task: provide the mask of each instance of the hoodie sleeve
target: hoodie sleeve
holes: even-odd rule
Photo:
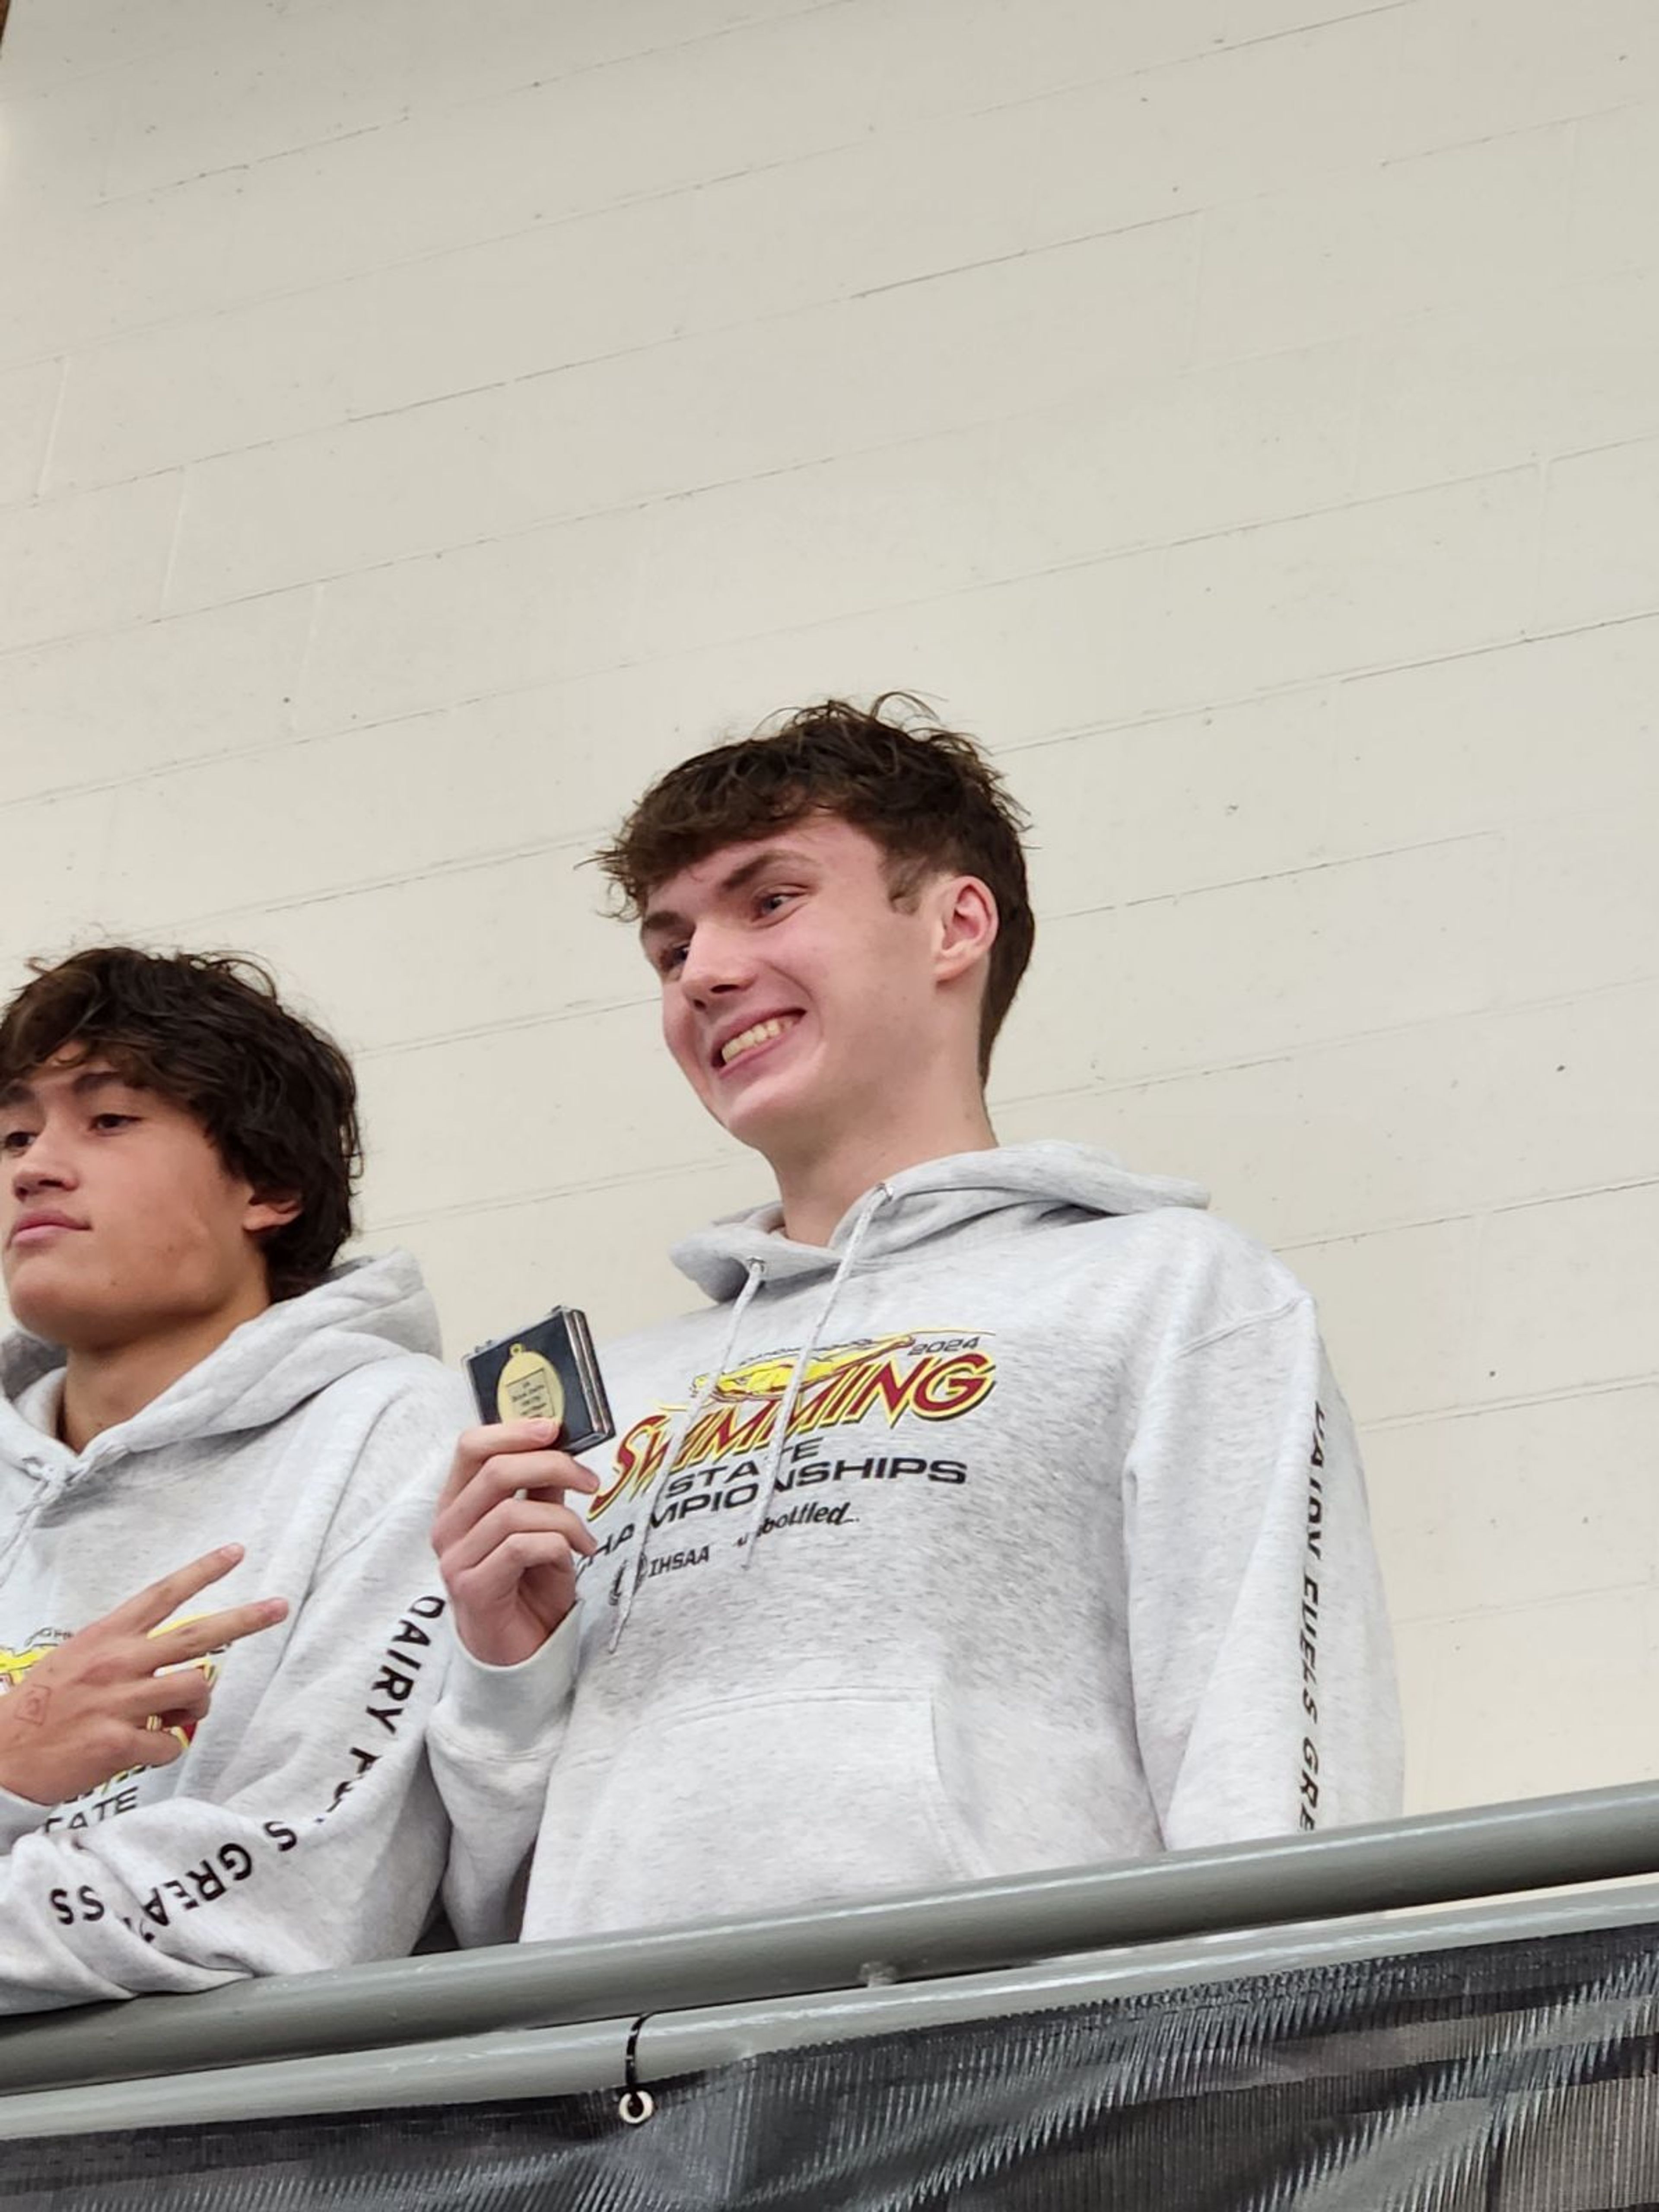
[[[512,1942],[519,1934],[524,1884],[540,1826],[551,1771],[565,1733],[579,1656],[582,1608],[579,1603],[538,1652],[516,1667],[495,1668],[477,1661],[459,1644],[428,1739],[431,1764],[453,1832],[443,1896],[448,1917],[461,1942],[467,1947]]]
[[[432,1459],[430,1405],[419,1398],[389,1408],[371,1430],[356,1474],[392,1500],[347,1533],[294,1612],[284,1652],[210,1800],[181,1793],[85,1829],[38,1826],[19,1834],[15,1797],[0,1812],[0,2015],[137,1994],[197,1991],[238,1977],[305,1972],[408,1952],[422,1931],[441,1878],[447,1836],[422,1741],[448,1657],[448,1632],[427,1535],[434,1485],[411,1482],[410,1472]]]
[[[1327,1363],[1311,1300],[1301,1291],[1274,1310],[1199,1337],[1159,1364],[1143,1409],[1124,1478],[1131,1659],[1139,1741],[1167,1847],[1176,1849],[1389,1818],[1401,1810],[1401,1734],[1390,1632],[1369,1527],[1364,1480],[1351,1418]]]

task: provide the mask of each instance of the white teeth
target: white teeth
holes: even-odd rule
[[[781,1035],[790,1024],[785,1019],[771,1018],[756,1024],[729,1041],[721,1048],[720,1056],[723,1065],[729,1065],[742,1054]]]

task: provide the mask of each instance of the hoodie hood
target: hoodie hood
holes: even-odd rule
[[[279,1302],[234,1330],[216,1350],[134,1416],[94,1439],[88,1454],[101,1455],[105,1450],[147,1451],[266,1427],[343,1376],[376,1362],[412,1352],[438,1355],[440,1344],[436,1311],[411,1255],[398,1252],[342,1264],[311,1291]],[[19,1329],[0,1342],[0,1452],[15,1445],[21,1432],[37,1452],[43,1440],[17,1408],[21,1396],[66,1363],[64,1349]]]
[[[826,1247],[798,1243],[778,1233],[783,1213],[777,1201],[720,1219],[683,1240],[671,1253],[675,1265],[712,1298],[723,1303],[736,1298],[757,1267],[769,1285],[800,1285],[836,1271],[863,1215],[860,1256],[871,1262],[907,1250],[1002,1212],[1029,1218],[1056,1212],[1100,1217],[1120,1216],[1171,1207],[1206,1208],[1209,1194],[1195,1182],[1133,1173],[1109,1153],[1066,1142],[1046,1140],[957,1154],[905,1170],[876,1188],[885,1194],[878,1210],[869,1212],[869,1193],[842,1218]]]

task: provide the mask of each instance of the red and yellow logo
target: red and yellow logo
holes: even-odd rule
[[[789,1424],[790,1437],[850,1425],[878,1413],[891,1428],[905,1415],[933,1422],[956,1419],[981,1405],[995,1385],[995,1360],[975,1336],[912,1332],[823,1349],[811,1355]],[[720,1373],[708,1389],[708,1405],[689,1428],[674,1457],[675,1472],[763,1449],[771,1441],[798,1355],[784,1350]],[[676,1419],[686,1409],[683,1405],[661,1407],[635,1422],[617,1443],[612,1483],[593,1498],[589,1517],[597,1517],[619,1498],[642,1494],[661,1471]],[[694,1380],[693,1398],[703,1395],[708,1376]]]

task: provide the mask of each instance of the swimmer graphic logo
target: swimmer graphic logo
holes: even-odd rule
[[[906,1415],[931,1423],[957,1419],[983,1404],[996,1384],[996,1361],[981,1333],[933,1330],[908,1332],[826,1347],[811,1354],[788,1428],[791,1438],[854,1425],[877,1413],[892,1428]],[[674,1460],[676,1474],[726,1457],[759,1452],[771,1441],[799,1351],[787,1347],[744,1362],[714,1378],[705,1409],[690,1425]],[[596,1520],[615,1503],[644,1494],[660,1471],[677,1419],[708,1382],[706,1375],[692,1381],[692,1400],[656,1407],[633,1424],[617,1443],[611,1483],[594,1498],[589,1516]]]
[[[714,1380],[710,1395],[717,1401],[743,1403],[769,1399],[781,1401],[787,1392],[798,1355],[789,1352],[766,1355],[727,1371]],[[850,1368],[878,1360],[891,1352],[903,1349],[914,1341],[912,1335],[903,1334],[814,1352],[808,1362],[803,1386],[805,1389]],[[693,1393],[701,1393],[708,1379],[703,1375],[694,1379]]]

